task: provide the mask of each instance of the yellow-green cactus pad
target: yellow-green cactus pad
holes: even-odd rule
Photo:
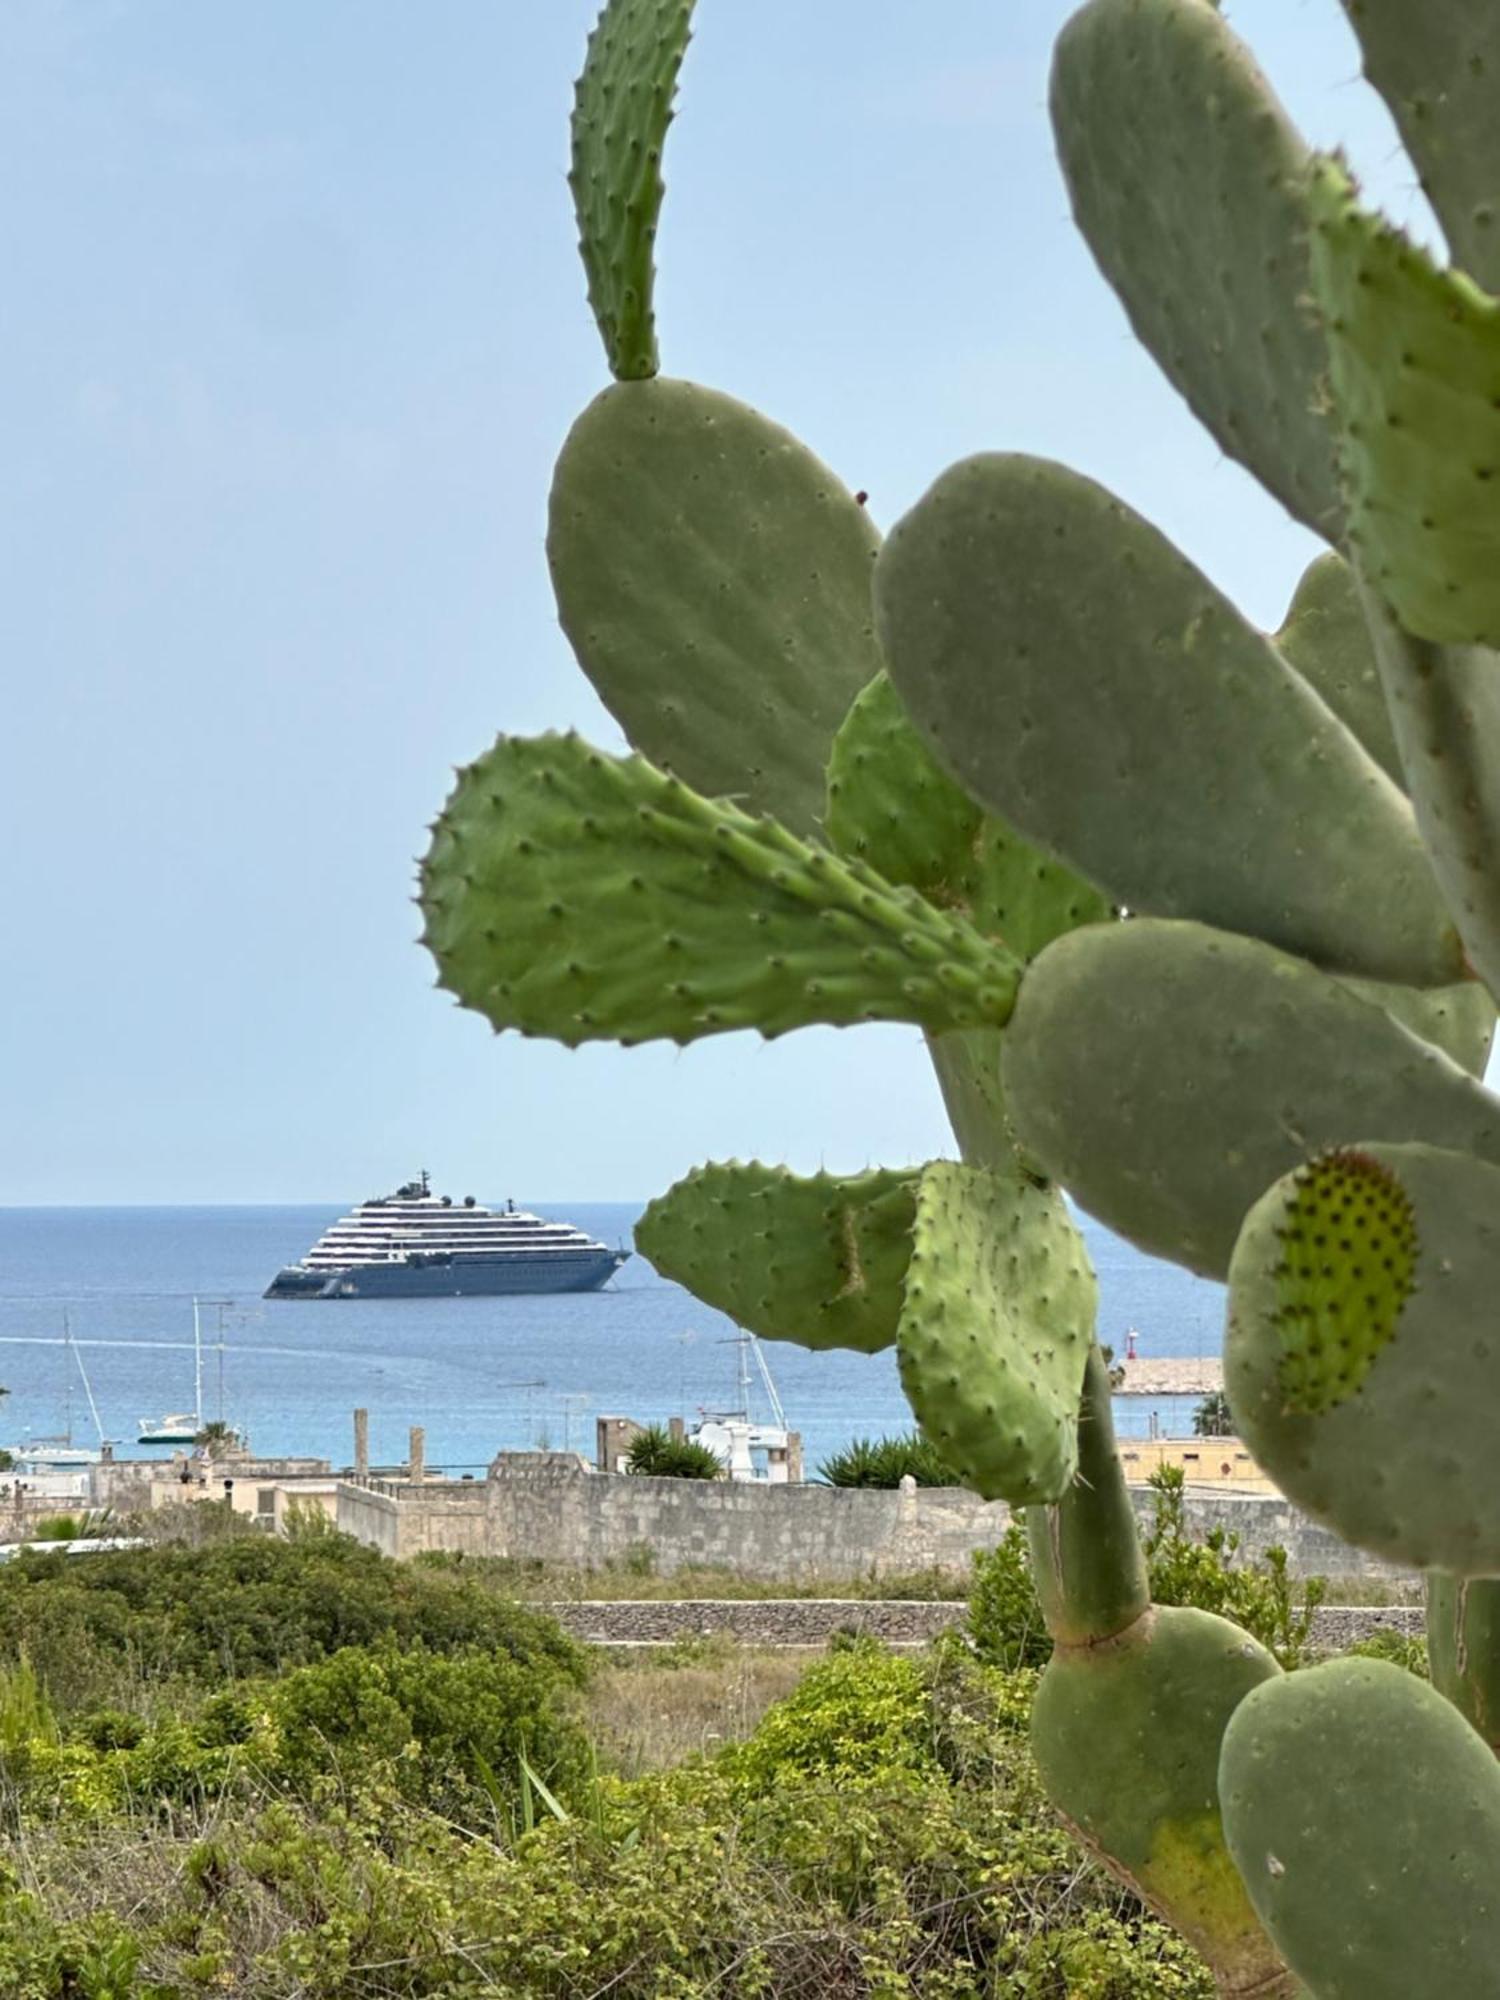
[[[1094,1329],[1096,1284],[1086,1249],[1060,1194],[1021,1177],[935,1162],[921,1177],[897,1348],[902,1385],[924,1431],[968,1485],[988,1499],[1004,1499],[1016,1505],[1061,1499],[1077,1470],[1077,1411]]]
[[[942,762],[975,798],[1131,911],[1201,920],[1279,945],[1330,969],[1424,986],[1450,983],[1464,974],[1460,945],[1405,798],[1298,672],[1164,536],[1105,489],[1060,465],[1019,455],[987,454],[952,466],[893,530],[876,564],[876,611],[890,675],[914,723]]]
[[[1399,1667],[1366,1659],[1343,1659],[1268,1681],[1248,1693],[1227,1722],[1220,1765],[1219,1787],[1227,1842],[1262,1923],[1315,2000],[1494,2000],[1500,1963],[1500,1768],[1485,1743],[1441,1695]]]
[[[1278,1227],[1281,1257],[1275,1273],[1277,1300],[1275,1322],[1281,1344],[1279,1379],[1284,1408],[1301,1415],[1321,1415],[1357,1392],[1382,1349],[1396,1334],[1401,1315],[1415,1286],[1418,1244],[1411,1202],[1398,1178],[1370,1153],[1333,1149],[1295,1171]]]
[[[1056,45],[1051,86],[1052,120],[1075,219],[1140,339],[1225,452],[1246,466],[1291,512],[1328,540],[1338,539],[1342,518],[1333,444],[1324,413],[1322,347],[1308,313],[1305,188],[1308,152],[1250,55],[1209,0],[1091,0],[1068,23]]]
[[[654,241],[664,188],[660,163],[679,71],[689,38],[693,0],[608,0],[590,37],[583,71],[575,90],[570,178],[590,299],[612,373],[623,380],[653,376],[658,366],[653,307]]]
[[[1500,1575],[1500,1485],[1495,1476],[1496,1439],[1500,1436],[1500,1335],[1495,1304],[1500,1287],[1500,1168],[1459,1151],[1381,1142],[1357,1147],[1368,1162],[1330,1162],[1281,1177],[1249,1211],[1233,1256],[1225,1353],[1226,1385],[1239,1434],[1287,1498],[1355,1544],[1407,1566],[1466,1575]]]
[[[695,1170],[650,1204],[635,1228],[636,1246],[657,1270],[756,1334],[820,1350],[841,1347],[874,1353],[895,1343],[910,1252],[918,1170],[877,1170],[855,1177],[798,1177],[781,1168],[752,1163],[710,1164]]]
[[[1394,783],[1404,789],[1405,780],[1388,713],[1374,649],[1353,573],[1343,559],[1330,551],[1315,559],[1299,582],[1281,628],[1273,637],[1277,648],[1345,724]]]
[[[828,773],[827,834],[837,848],[866,862],[894,883],[909,885],[938,907],[958,910],[985,935],[1002,940],[1018,957],[1029,960],[1053,938],[1081,924],[1109,920],[1113,912],[1102,893],[977,805],[937,762],[911,724],[890,679],[882,673],[857,697],[833,744]]]
[[[934,1031],[1005,1024],[1021,968],[1009,953],[905,890],[724,801],[709,801],[639,758],[610,758],[571,735],[502,739],[460,779],[436,826],[421,878],[425,935],[444,985],[495,1025],[566,1042],[678,1040],[747,1027],[772,1036],[801,1025],[904,1019]]]
[[[1496,83],[1500,76],[1500,10],[1483,0],[1357,0],[1343,0],[1363,51],[1365,74],[1392,111],[1405,146],[1446,235],[1455,262],[1490,289],[1500,288],[1500,123],[1496,116]]]
[[[1446,271],[1384,219],[1359,207],[1353,183],[1337,160],[1321,161],[1311,182],[1313,288],[1323,319],[1350,514],[1348,538],[1363,573],[1376,584],[1408,632],[1420,639],[1452,644],[1500,644],[1500,305],[1458,271]]]
[[[1262,944],[1199,926],[1142,919],[1074,931],[1048,947],[1027,970],[1015,1015],[1003,1039],[1002,1082],[1019,1142],[1092,1213],[1143,1248],[1210,1276],[1224,1275],[1242,1220],[1268,1186],[1322,1148],[1359,1144],[1369,1132],[1468,1151],[1500,1163],[1500,1105],[1446,1056],[1408,1032],[1385,1010],[1301,961]]]
[[[1032,1716],[1032,1744],[1050,1800],[1090,1849],[1196,1947],[1215,1970],[1225,1994],[1274,1993],[1281,1960],[1260,1927],[1225,1843],[1218,1798],[1218,1762],[1226,1724],[1250,1691],[1281,1677],[1275,1659],[1257,1641],[1225,1619],[1195,1609],[1153,1607],[1114,1639],[1056,1650],[1038,1689]]]
[[[855,696],[881,668],[871,605],[872,570],[880,539],[865,510],[834,474],[789,433],[743,403],[690,383],[662,378],[608,388],[577,420],[559,458],[552,487],[547,547],[561,623],[585,671],[637,750],[699,791],[773,814],[796,833],[811,834],[821,820],[828,749]]]

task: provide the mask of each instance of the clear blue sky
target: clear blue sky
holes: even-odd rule
[[[7,690],[0,795],[4,823],[3,1202],[354,1199],[427,1163],[447,1188],[538,1199],[644,1197],[703,1156],[754,1155],[846,1169],[942,1151],[947,1132],[916,1035],[886,1029],[625,1052],[500,1040],[432,992],[409,901],[413,859],[455,764],[505,730],[569,725],[618,742],[556,629],[541,545],[549,466],[572,418],[606,379],[578,268],[565,183],[567,108],[594,0],[25,0],[0,11],[0,615]],[[1105,480],[1174,535],[1256,617],[1274,623],[1312,544],[1205,438],[1156,375],[1071,229],[1043,110],[1048,46],[1069,9],[1058,0],[702,0],[669,150],[658,306],[665,368],[739,394],[797,431],[891,522],[954,457],[999,446],[1056,455]],[[1333,0],[1255,0],[1232,14],[1311,136],[1343,140],[1393,213],[1413,216],[1413,185]]]

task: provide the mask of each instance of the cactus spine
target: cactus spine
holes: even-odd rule
[[[1145,345],[1224,449],[1327,543],[1274,639],[1257,632],[1152,528],[1095,485],[1048,462],[990,455],[945,472],[883,546],[859,503],[784,430],[714,391],[660,377],[651,293],[662,145],[691,15],[687,0],[608,0],[578,85],[573,180],[590,297],[616,381],[577,422],[555,477],[548,547],[563,628],[640,756],[610,760],[572,741],[503,742],[461,777],[422,874],[427,933],[443,981],[495,1023],[572,1042],[896,1018],[925,1028],[963,1159],[831,1182],[755,1167],[705,1168],[651,1207],[638,1240],[666,1269],[763,1332],[815,1346],[896,1344],[913,1406],[980,1491],[1024,1505],[1056,1657],[1036,1706],[1037,1754],[1059,1807],[1101,1856],[1198,1944],[1225,1993],[1492,2000],[1500,1954],[1500,1648],[1495,1293],[1500,1274],[1500,1106],[1479,1086],[1500,987],[1500,172],[1500,32],[1484,0],[1346,0],[1372,82],[1387,98],[1457,260],[1443,267],[1362,207],[1344,165],[1312,156],[1213,0],[1088,0],[1059,39],[1049,101],[1075,218]],[[1229,1389],[1237,1422],[1290,1494],[1355,1541],[1431,1569],[1433,1689],[1364,1661],[1290,1676],[1224,1621],[1150,1607],[1092,1335],[1092,1282],[1058,1188],[1150,1251],[1231,1279]]]

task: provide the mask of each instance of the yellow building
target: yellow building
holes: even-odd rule
[[[1237,1437],[1195,1437],[1183,1438],[1121,1438],[1119,1450],[1127,1483],[1143,1484],[1162,1466],[1179,1468],[1188,1483],[1231,1487],[1238,1491],[1269,1493],[1277,1490]]]

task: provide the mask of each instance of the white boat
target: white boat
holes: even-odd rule
[[[705,1447],[717,1458],[731,1481],[770,1484],[788,1484],[790,1468],[790,1433],[781,1401],[757,1336],[742,1330],[734,1342],[738,1350],[738,1407],[725,1411],[700,1410],[698,1423],[688,1434],[689,1440]],[[756,1364],[773,1421],[767,1423],[756,1420],[750,1411],[752,1355]]]
[[[200,1301],[195,1297],[193,1301],[195,1376],[195,1403],[192,1412],[168,1413],[157,1419],[141,1418],[136,1442],[143,1445],[192,1445],[202,1430],[202,1364]]]

